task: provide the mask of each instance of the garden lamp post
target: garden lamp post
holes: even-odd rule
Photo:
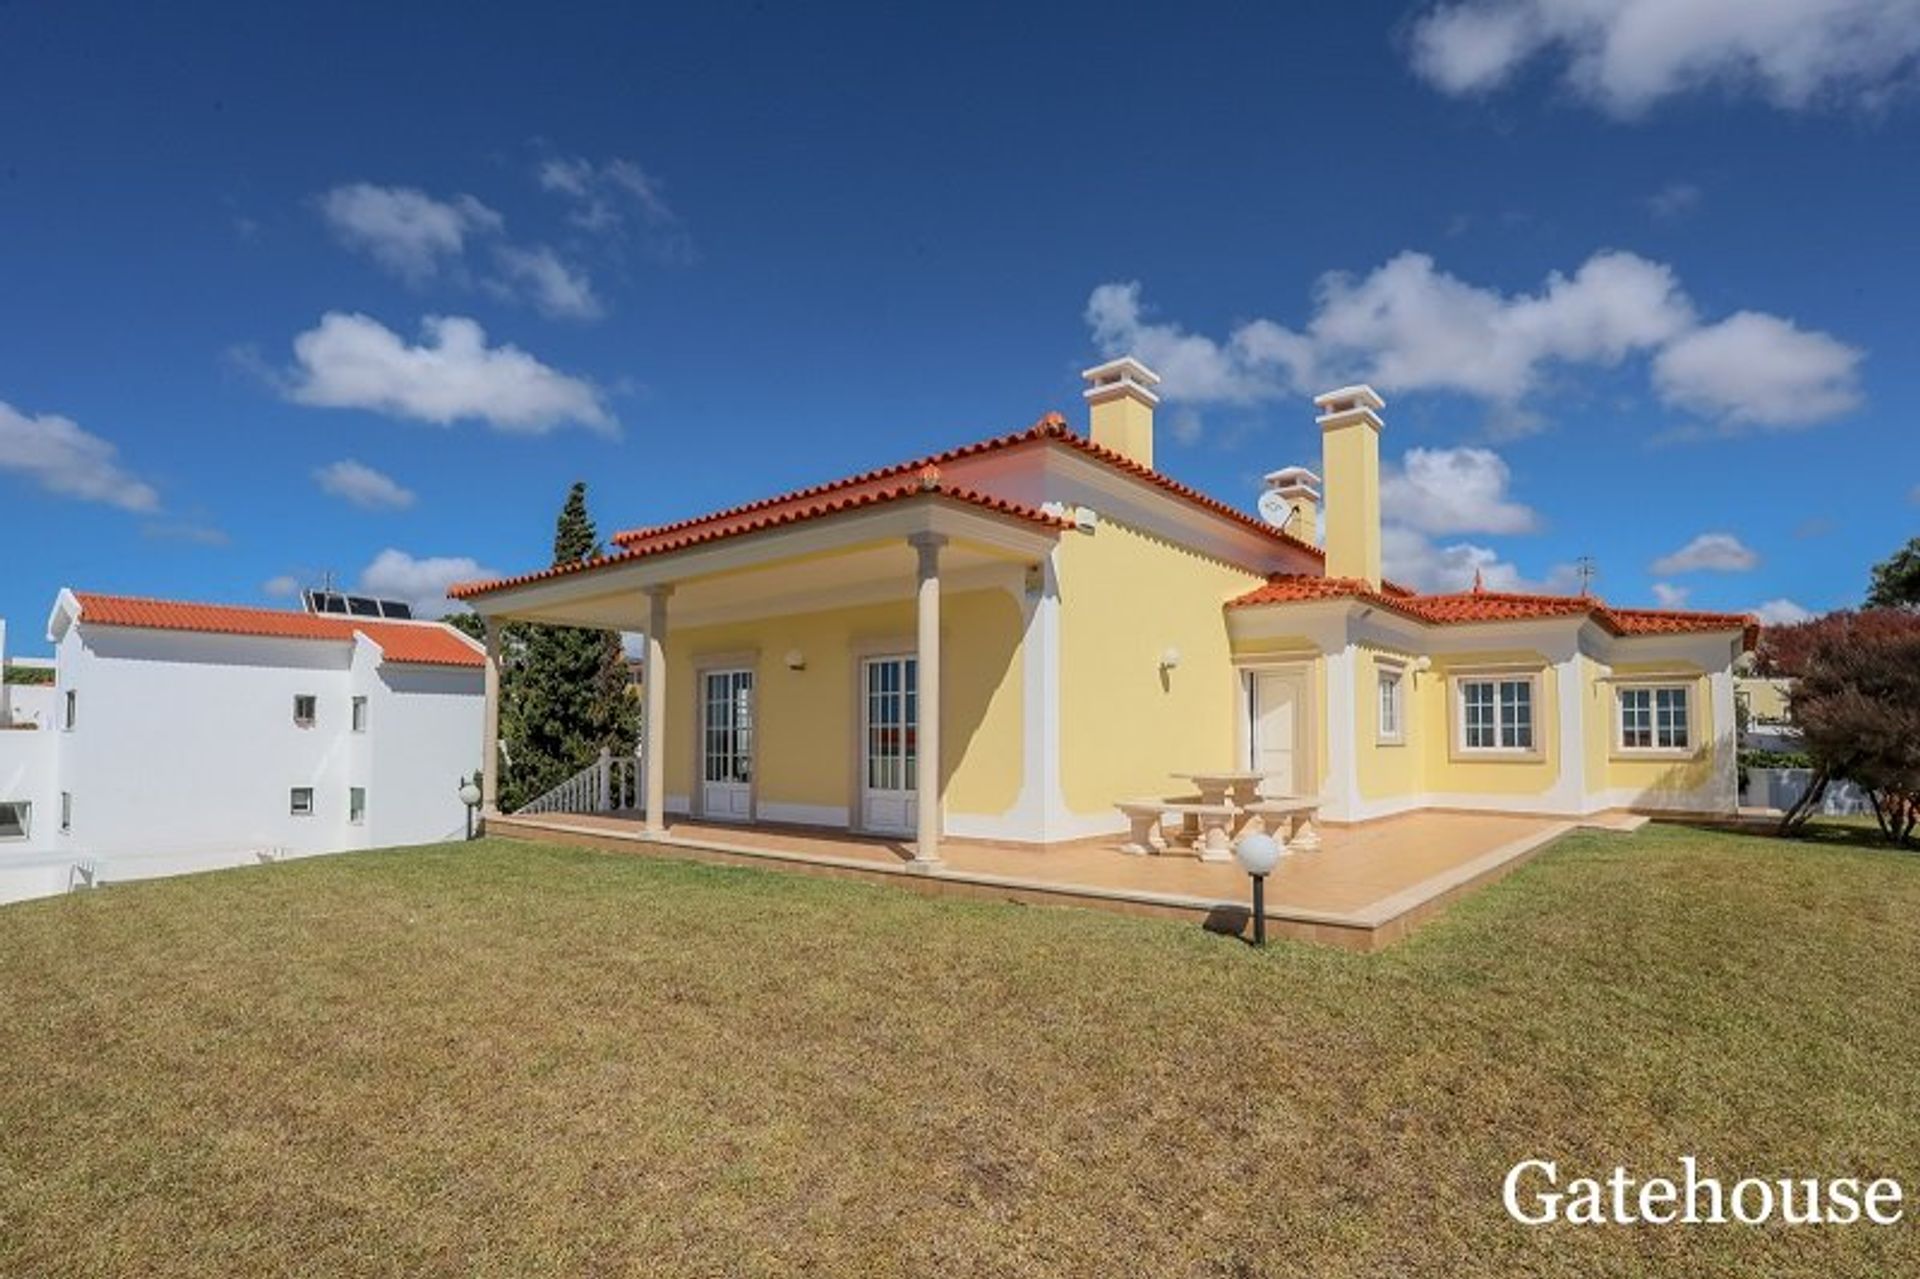
[[[466,807],[466,837],[470,842],[474,837],[475,812],[482,798],[481,788],[470,778],[462,780],[457,796]]]
[[[1273,837],[1264,833],[1249,833],[1241,837],[1234,846],[1235,858],[1252,879],[1252,903],[1255,946],[1266,945],[1266,931],[1264,905],[1264,880],[1276,865],[1282,853],[1281,844]]]

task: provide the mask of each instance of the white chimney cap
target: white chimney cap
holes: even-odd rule
[[[1270,488],[1281,490],[1318,489],[1322,482],[1320,476],[1304,466],[1290,466],[1267,473],[1264,478],[1266,483]]]
[[[1368,409],[1377,412],[1385,407],[1384,399],[1370,386],[1365,384],[1354,384],[1326,392],[1314,397],[1314,402],[1324,415],[1356,409]]]
[[[1132,396],[1151,406],[1159,404],[1159,396],[1149,388],[1159,384],[1162,378],[1133,356],[1124,356],[1083,370],[1082,377],[1088,384],[1082,395],[1089,401],[1097,403],[1122,396]]]

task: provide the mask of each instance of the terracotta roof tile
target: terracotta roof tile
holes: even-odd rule
[[[74,591],[83,624],[265,637],[348,642],[359,632],[380,646],[387,660],[407,664],[480,667],[485,658],[466,638],[443,624],[373,620],[262,608],[175,601]]]
[[[792,506],[803,506],[826,495],[882,484],[917,472],[929,466],[938,467],[959,460],[1048,441],[1061,443],[1091,458],[1273,540],[1322,559],[1321,549],[1204,493],[1093,442],[1073,431],[1060,413],[1048,413],[1026,430],[963,445],[949,450],[664,525],[621,531],[613,540],[622,547],[715,524],[722,524]]]
[[[496,580],[456,584],[447,591],[452,598],[468,598],[511,587],[631,561],[746,534],[915,497],[941,497],[1054,530],[1071,529],[1072,521],[1028,506],[967,489],[945,486],[934,463],[924,462],[905,477],[893,472],[823,489],[808,501],[775,499],[700,520],[622,534],[622,549],[596,559],[561,565]]]
[[[1613,608],[1596,597],[1477,591],[1430,595],[1400,593],[1388,583],[1379,590],[1358,579],[1319,578],[1306,575],[1275,575],[1261,586],[1229,602],[1228,607],[1238,608],[1336,598],[1351,598],[1371,603],[1431,625],[1484,623],[1586,615],[1616,635],[1742,630],[1745,647],[1751,648],[1758,639],[1758,623],[1751,615],[1694,611]]]

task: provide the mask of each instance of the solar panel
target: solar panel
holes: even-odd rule
[[[307,613],[405,620],[411,620],[413,616],[411,605],[403,601],[320,590],[308,590],[302,593]]]

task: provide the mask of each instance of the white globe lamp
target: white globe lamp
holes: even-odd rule
[[[466,836],[469,841],[474,838],[474,813],[482,798],[481,788],[469,777],[463,780],[457,792],[458,797],[466,808]]]
[[[1234,855],[1240,865],[1252,879],[1254,942],[1256,946],[1265,946],[1266,940],[1264,901],[1264,881],[1266,876],[1273,871],[1284,851],[1276,838],[1263,832],[1252,832],[1242,836],[1234,845]]]

